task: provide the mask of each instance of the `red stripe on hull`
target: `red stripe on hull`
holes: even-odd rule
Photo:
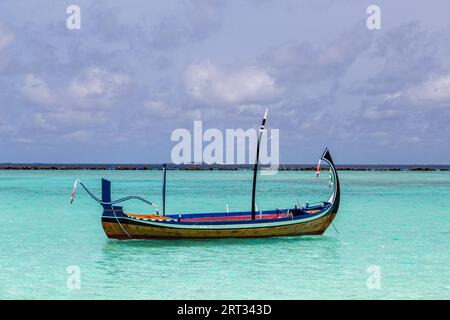
[[[244,215],[240,216],[230,216],[212,217],[186,218],[182,218],[181,221],[186,222],[207,221],[243,221],[247,220],[247,221],[251,220],[251,216],[249,215]],[[290,217],[292,215],[284,214],[267,214],[261,215],[261,219],[259,215],[257,214],[255,218],[259,220],[263,219],[273,219]]]

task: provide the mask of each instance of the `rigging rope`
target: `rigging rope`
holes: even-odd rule
[[[117,222],[121,228],[130,239],[132,239],[131,235],[124,229],[119,220],[115,212],[114,207],[110,207],[112,208],[112,211],[115,217]]]
[[[79,182],[79,183],[92,198],[96,201],[101,204],[112,205],[126,201],[133,199],[139,200],[142,201],[147,204],[152,206],[158,210],[158,206],[147,200],[141,197],[137,196],[129,196],[112,201],[109,202],[103,201],[95,196],[79,179],[75,180]],[[76,188],[76,184],[75,182],[74,189],[75,190]],[[72,196],[73,197],[74,197],[75,191],[74,191]],[[74,201],[72,197],[71,203]]]
[[[132,239],[132,237],[125,229],[120,222],[117,216],[114,208],[112,205],[115,204],[123,202],[129,200],[134,199],[142,201],[156,208],[157,213],[158,211],[158,206],[143,198],[138,196],[130,196],[122,198],[112,201],[104,201],[96,197],[79,179],[76,179],[75,183],[74,184],[72,195],[70,201],[71,205],[73,202],[75,197],[77,185],[79,183],[84,189],[88,194],[92,198],[99,203],[103,205],[110,205],[115,218],[120,227],[127,236],[131,239]]]

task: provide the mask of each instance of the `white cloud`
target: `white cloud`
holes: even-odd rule
[[[0,51],[1,51],[7,47],[7,46],[13,42],[15,38],[15,34],[0,23]]]
[[[81,105],[91,104],[98,105],[109,105],[118,94],[129,82],[129,77],[123,74],[111,72],[98,68],[90,68],[85,70],[75,78],[71,82],[68,89],[69,96]]]
[[[99,127],[104,127],[104,123],[111,120],[111,112],[106,112],[104,106],[112,106],[129,81],[128,76],[98,68],[89,68],[84,70],[60,84],[50,85],[43,76],[32,73],[26,74],[24,80],[21,91],[25,98],[41,108],[36,112],[30,114],[31,125],[43,132],[57,133],[64,140],[81,143],[89,140],[93,130]]]
[[[450,74],[434,77],[418,85],[406,90],[405,95],[412,102],[416,104],[431,104],[434,106],[448,105],[450,102]]]
[[[16,127],[8,123],[2,119],[0,119],[0,133],[3,134],[11,134],[17,131]]]
[[[96,112],[88,110],[80,110],[62,109],[52,112],[42,112],[34,114],[33,122],[38,128],[53,131],[57,131],[61,129],[66,130],[70,130],[78,128],[93,128],[104,125],[107,120],[107,115],[102,112]]]
[[[64,139],[69,142],[74,142],[85,143],[89,141],[92,141],[92,133],[88,131],[84,130],[78,130],[63,135],[63,139]]]
[[[411,113],[413,107],[419,107],[419,111],[425,107],[429,108],[438,107],[450,107],[450,74],[444,74],[439,76],[434,76],[418,84],[409,86],[402,90],[381,95],[382,101],[372,106],[364,107],[362,113],[362,117],[367,120],[375,121],[396,120]]]
[[[282,90],[277,86],[273,77],[263,68],[255,66],[247,66],[237,69],[230,69],[217,66],[208,61],[201,63],[190,64],[185,71],[185,84],[188,94],[199,101],[211,105],[235,105],[257,103],[266,103],[272,101],[278,97]]]
[[[339,82],[349,69],[362,54],[371,47],[373,35],[358,23],[344,33],[333,41],[325,45],[319,45],[315,42],[299,41],[293,41],[283,42],[277,46],[271,47],[263,54],[262,59],[267,64],[271,66],[274,74],[279,82],[287,87],[294,86],[296,90],[303,88],[307,85],[313,85],[317,87],[318,82],[322,83],[326,81]],[[305,89],[309,92],[312,88]]]
[[[54,101],[54,97],[46,81],[41,77],[35,74],[27,74],[25,77],[24,83],[22,87],[22,92],[28,100],[34,103],[45,106],[51,105]]]
[[[367,108],[364,113],[364,117],[371,120],[380,120],[388,118],[394,118],[401,114],[410,112],[409,106],[446,107],[450,106],[450,73],[438,76],[434,76],[415,85],[409,86],[402,90],[382,95],[383,97],[383,107]],[[404,106],[403,108],[399,109],[400,106]]]
[[[84,106],[97,107],[110,105],[129,82],[129,77],[123,74],[111,72],[98,68],[90,68],[83,71],[71,80],[68,85],[63,85],[59,87],[50,88],[46,80],[42,77],[36,74],[30,73],[25,76],[22,92],[28,100],[41,106],[52,106],[63,109],[68,106],[86,107]]]
[[[166,117],[170,117],[174,115],[175,115],[175,110],[162,101],[156,100],[149,100],[144,103],[144,111],[148,114],[153,115],[151,116]]]
[[[29,138],[20,137],[13,140],[15,141],[15,142],[19,144],[30,144],[34,142],[33,139]]]
[[[403,113],[399,110],[393,109],[392,108],[388,109],[389,106],[384,106],[384,108],[382,107],[369,107],[363,111],[362,115],[364,119],[374,121],[380,121],[393,119],[394,120],[398,118]]]
[[[184,119],[200,119],[202,115],[201,110],[197,109],[190,110],[172,106],[163,101],[159,100],[149,100],[144,103],[143,109],[145,114],[157,118],[169,118],[173,119],[180,116]]]
[[[255,115],[259,115],[263,113],[266,107],[258,104],[242,104],[244,105],[240,105],[237,109],[239,113],[245,113]]]

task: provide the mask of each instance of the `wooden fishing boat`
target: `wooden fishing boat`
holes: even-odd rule
[[[111,182],[102,178],[102,199],[97,198],[80,180],[80,185],[85,189],[87,193],[103,207],[102,224],[104,231],[109,238],[124,240],[129,239],[166,239],[189,238],[236,238],[259,237],[317,235],[322,235],[332,222],[338,211],[340,199],[340,192],[339,179],[330,152],[326,149],[321,158],[330,166],[330,186],[333,186],[332,192],[328,200],[317,204],[296,205],[291,208],[258,211],[255,203],[256,182],[259,158],[259,146],[267,115],[267,110],[258,137],[256,162],[254,167],[252,199],[252,210],[245,212],[229,212],[188,214],[184,213],[170,214],[165,214],[166,166],[163,167],[163,192],[162,215],[157,210],[155,214],[133,214],[125,212],[122,206],[114,205],[128,200],[137,199],[157,208],[155,204],[140,197],[131,196],[115,200],[111,200]],[[71,203],[75,194],[77,182],[75,182]],[[317,169],[320,170],[320,161]]]

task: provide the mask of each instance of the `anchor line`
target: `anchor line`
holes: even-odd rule
[[[339,232],[335,226],[333,220],[331,223],[335,231],[339,234]]]

